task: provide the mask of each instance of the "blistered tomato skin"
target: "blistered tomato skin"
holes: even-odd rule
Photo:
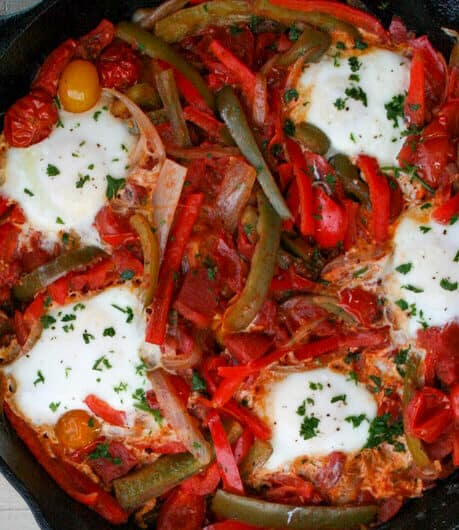
[[[60,443],[68,449],[75,450],[85,446],[95,440],[100,435],[100,424],[94,417],[84,410],[71,410],[60,417],[55,428],[55,433]]]
[[[100,97],[101,90],[97,71],[96,67],[90,62],[82,59],[78,59],[69,63],[63,72],[59,82],[58,95],[63,108],[69,112],[78,113],[86,111],[93,107]]]
[[[97,62],[97,67],[102,86],[107,88],[124,89],[136,83],[139,79],[141,71],[141,60],[132,48],[127,44],[121,41],[115,41],[102,52]]]
[[[11,147],[17,147],[24,148],[39,142],[48,137],[51,132],[54,125],[57,121],[58,115],[57,109],[51,97],[45,92],[39,89],[35,89],[29,94],[15,102],[8,110],[5,115],[4,124],[4,132],[6,140]]]

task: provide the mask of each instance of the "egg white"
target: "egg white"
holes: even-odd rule
[[[106,204],[107,175],[117,179],[126,177],[129,161],[129,153],[136,140],[123,121],[114,117],[108,110],[109,99],[103,96],[91,110],[81,113],[72,113],[60,110],[58,123],[48,138],[27,148],[9,148],[6,154],[5,183],[0,189],[1,194],[17,202],[23,209],[30,226],[42,233],[44,240],[52,243],[58,240],[62,232],[77,232],[84,244],[100,244],[99,236],[93,224],[96,214]]]

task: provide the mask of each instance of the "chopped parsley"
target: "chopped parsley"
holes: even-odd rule
[[[83,187],[85,183],[90,181],[90,176],[88,175],[79,175],[79,178],[75,184],[76,188],[80,189],[83,188]]]
[[[370,374],[369,379],[376,385],[370,389],[374,393],[376,393],[380,391],[382,386],[382,383],[381,378],[375,375],[371,375]]]
[[[348,62],[352,72],[358,72],[361,66],[361,63],[356,56],[352,56],[348,58]]]
[[[297,414],[301,416],[304,416],[306,412],[306,400],[304,400],[298,407],[296,411]]]
[[[191,390],[199,392],[203,392],[207,391],[207,387],[206,382],[196,371],[193,371],[192,375],[191,386]]]
[[[346,49],[346,46],[344,42],[340,41],[339,40],[336,44],[336,48],[342,50]]]
[[[409,352],[411,348],[411,344],[408,348],[402,349],[397,352],[394,358],[394,362],[396,366],[398,373],[403,377],[405,376],[405,372],[404,367],[407,361]]]
[[[446,278],[442,278],[440,282],[440,286],[445,290],[450,291],[454,291],[458,289],[458,282],[451,282]]]
[[[65,314],[61,319],[62,322],[68,322],[76,320],[76,315],[72,314]]]
[[[128,385],[127,383],[122,381],[118,385],[113,387],[115,393],[120,394],[118,393],[123,392],[127,391]]]
[[[424,292],[424,290],[411,284],[408,284],[400,286],[402,287],[400,288],[405,289],[415,293],[420,293]]]
[[[396,271],[397,271],[402,274],[406,275],[412,268],[412,263],[410,262],[408,263],[402,264],[397,267],[396,266]]]
[[[133,321],[134,315],[132,308],[128,306],[125,308],[123,308],[115,304],[111,304],[114,308],[127,315],[126,323],[129,323]]]
[[[125,185],[126,181],[124,178],[116,179],[110,176],[111,175],[106,175],[107,185],[106,192],[106,196],[109,200],[115,197],[119,190],[123,188]]]
[[[103,334],[104,338],[106,336],[111,337],[115,336],[116,333],[114,328],[113,327],[109,327],[104,329]]]
[[[56,224],[65,224],[61,217],[57,217],[56,220]]]
[[[394,128],[399,126],[399,121],[398,123],[399,118],[403,120],[404,116],[404,111],[405,95],[399,94],[394,96],[388,103],[387,102],[384,106],[386,110],[386,115],[388,120],[393,122]]]
[[[337,98],[334,103],[334,106],[339,110],[344,110],[346,105],[346,103],[345,99],[341,98]]]
[[[56,323],[56,319],[50,315],[46,315],[46,314],[42,316],[41,315],[40,320],[44,329],[48,329],[52,324]]]
[[[27,188],[24,188],[24,193],[32,197],[34,196],[34,193]]]
[[[38,370],[37,373],[37,377],[34,381],[33,384],[35,386],[40,383],[43,383],[44,385],[45,379],[45,378],[42,373],[41,370]]]
[[[357,38],[354,42],[354,49],[364,50],[365,49],[368,47],[368,44],[362,40]]]
[[[358,377],[356,372],[354,371],[350,371],[348,374],[347,382],[348,381],[353,381],[357,386],[358,381]]]
[[[422,210],[428,209],[432,207],[432,204],[430,203],[426,203],[424,204],[419,208]]]
[[[309,382],[309,388],[312,390],[323,390],[323,384],[319,382],[315,383],[316,382]]]
[[[459,250],[458,250],[453,260],[455,262],[459,262]]]
[[[93,113],[93,119],[97,122],[102,112],[101,110],[98,110]]]
[[[339,401],[342,401],[345,405],[346,403],[346,398],[347,398],[346,394],[340,394],[342,395],[337,395],[331,398],[331,403],[335,403]]]
[[[102,372],[105,369],[111,369],[112,367],[111,363],[105,355],[104,355],[96,359],[96,360],[92,367],[92,370],[98,371]]]
[[[293,122],[289,119],[288,119],[284,121],[283,129],[284,133],[288,135],[289,136],[294,136],[295,132],[295,126]]]
[[[286,90],[284,93],[284,100],[287,104],[288,103],[292,101],[297,101],[299,97],[298,91],[294,88],[293,88]]]
[[[242,32],[242,30],[238,25],[234,24],[235,25],[230,26],[230,34],[232,35],[236,35]]]
[[[142,359],[141,363],[135,367],[136,374],[140,376],[144,376],[145,375],[148,368],[143,359]]]
[[[254,228],[255,227],[251,224],[245,224],[243,225],[245,234],[248,236],[253,232]]]
[[[311,438],[315,437],[318,433],[317,429],[319,425],[320,421],[319,419],[313,416],[305,416],[301,424],[300,429],[300,434],[304,440],[312,439]]]
[[[395,439],[403,434],[403,427],[402,420],[391,424],[391,417],[389,413],[383,414],[385,415],[375,417],[370,424],[369,433],[369,437],[364,448],[372,448],[377,446],[384,442],[393,444],[397,441]]]
[[[289,28],[289,32],[288,37],[290,41],[294,42],[298,40],[299,36],[302,33],[294,26],[292,26]]]
[[[359,86],[351,86],[353,87],[346,88],[345,91],[346,96],[357,101],[361,101],[365,107],[368,107],[368,104],[367,95],[363,89]]]
[[[93,340],[95,339],[94,335],[93,335],[85,330],[83,334],[83,339],[85,343],[85,344],[89,344],[91,340]]]
[[[85,305],[81,303],[77,303],[73,308],[74,311],[82,310],[85,309]]]
[[[395,301],[395,303],[400,309],[404,311],[408,310],[409,306],[407,302],[403,299],[398,299],[400,300]]]
[[[425,234],[425,233],[429,232],[432,228],[427,226],[420,226],[419,228],[421,232]]]
[[[142,388],[138,388],[132,395],[132,397],[135,402],[134,407],[145,412],[147,412],[153,416],[158,425],[161,425],[163,421],[163,418],[159,410],[150,408],[147,402],[145,392]]]
[[[56,412],[58,409],[61,403],[62,402],[51,402],[49,405],[49,407],[52,412]]]
[[[116,465],[121,465],[122,461],[119,457],[114,457],[110,454],[109,449],[109,443],[99,443],[91,453],[89,453],[88,458],[91,460],[95,460],[100,458],[104,458],[110,460]]]
[[[361,414],[359,415],[353,415],[345,417],[345,421],[352,424],[353,428],[358,428],[364,420],[368,421],[368,419],[365,414]]]
[[[47,167],[46,172],[48,176],[53,177],[51,176],[56,176],[60,174],[60,171],[56,166],[52,164],[48,164]]]
[[[368,266],[359,269],[353,273],[353,277],[356,278],[360,277],[368,271]]]

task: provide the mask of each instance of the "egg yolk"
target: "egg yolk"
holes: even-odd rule
[[[64,70],[59,81],[58,94],[61,103],[64,109],[70,112],[79,113],[89,110],[99,99],[101,90],[99,82],[98,73],[96,67],[89,61],[79,59],[70,62]]]
[[[98,421],[86,411],[82,410],[71,410],[60,417],[55,427],[55,433],[60,443],[69,449],[74,450],[85,446],[95,440],[100,435],[100,425]]]

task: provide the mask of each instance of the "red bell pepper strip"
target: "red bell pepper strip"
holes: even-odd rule
[[[452,435],[453,441],[452,439],[453,446],[453,450],[452,457],[454,466],[459,467],[459,430],[456,429],[453,433]]]
[[[298,190],[300,218],[300,231],[303,236],[314,235],[315,224],[313,214],[313,202],[312,181],[301,149],[299,145],[291,139],[287,138],[286,143],[289,159],[293,166],[293,170]]]
[[[192,231],[195,222],[197,219],[205,196],[201,193],[190,194],[185,200],[182,209],[178,214],[166,247],[164,258],[159,274],[158,285],[158,291],[151,305],[151,312],[146,331],[146,341],[151,343],[160,345],[164,343],[166,332],[168,314],[172,298],[174,286],[174,274],[178,273],[184,252]]]
[[[343,242],[347,231],[346,220],[346,215],[344,210],[341,205],[337,204],[322,188],[317,186],[313,191],[313,205],[315,221],[315,239],[320,246],[326,248],[331,248],[336,246],[339,242]]]
[[[452,420],[453,414],[449,397],[441,391],[432,387],[426,386],[416,392],[405,411],[405,426],[412,435],[428,443],[432,443],[436,441]]]
[[[455,420],[459,420],[459,383],[451,387],[450,392],[450,398],[452,410],[455,418]]]
[[[120,411],[113,408],[108,404],[104,401],[93,394],[89,394],[84,400],[84,402],[93,413],[97,416],[101,418],[108,423],[115,426],[124,427],[126,424],[126,415],[124,411]]]
[[[236,521],[230,520],[226,520],[221,522],[215,523],[204,527],[203,530],[260,530],[260,527],[257,527]]]
[[[345,208],[346,224],[347,228],[344,240],[344,246],[345,250],[349,250],[356,243],[357,239],[357,220],[359,205],[357,202],[347,199],[343,199],[344,210]]]
[[[168,497],[166,501],[161,507],[155,528],[158,530],[197,530],[202,528],[205,516],[206,505],[204,497],[187,492],[179,487],[174,490]]]
[[[207,113],[212,114],[212,110],[196,88],[183,74],[174,68],[173,67],[175,81],[180,92],[189,105],[203,112]],[[168,68],[171,68],[172,66],[166,63]]]
[[[246,408],[241,406],[233,399],[222,408],[223,411],[232,416],[251,431],[257,439],[265,441],[271,439],[271,430],[263,421],[252,413]]]
[[[405,99],[405,114],[408,119],[410,125],[414,125],[420,127],[424,124],[425,120],[426,105],[425,102],[425,81],[424,58],[422,52],[415,49],[412,60],[410,74],[410,83],[408,93]]]
[[[65,275],[54,282],[48,286],[47,290],[48,294],[52,299],[55,302],[60,305],[62,305],[66,302],[69,290],[69,279],[70,281],[69,275]]]
[[[128,516],[116,500],[101,487],[69,463],[59,460],[50,456],[43,446],[36,432],[21,418],[15,414],[5,401],[4,406],[5,415],[14,429],[39,463],[59,486],[71,497],[78,501],[83,503],[113,524],[121,524],[127,522]]]
[[[209,46],[209,50],[229,71],[232,77],[236,79],[242,90],[247,95],[249,102],[253,101],[256,78],[255,74],[237,57],[229,50],[222,45],[218,40],[214,39]]]
[[[215,140],[222,140],[221,135],[221,130],[225,125],[221,122],[216,119],[213,115],[201,110],[198,108],[189,105],[183,109],[183,113],[185,120],[189,121],[207,133],[209,137]]]
[[[244,494],[244,489],[237,465],[232,449],[227,437],[220,418],[217,412],[211,411],[208,417],[208,426],[212,437],[219,469],[223,482],[224,489],[227,491],[240,494]]]
[[[235,459],[237,464],[240,464],[242,460],[246,457],[250,449],[254,442],[254,436],[250,429],[245,429],[236,441],[232,446]]]
[[[57,93],[57,89],[60,77],[63,71],[74,55],[78,44],[72,39],[68,39],[55,49],[51,53],[40,68],[32,84],[32,89],[43,89],[50,97],[54,97]]]
[[[23,316],[24,320],[28,326],[32,326],[35,321],[39,320],[44,313],[44,294],[39,294],[29,305],[24,312]]]
[[[339,19],[375,36],[381,42],[387,41],[388,36],[386,31],[380,22],[373,16],[363,11],[338,2],[327,0],[269,0],[273,5],[304,12],[318,12],[327,14]]]
[[[451,223],[454,218],[459,214],[459,193],[457,193],[454,196],[441,205],[436,207],[432,212],[432,218],[439,223],[443,224],[447,224]]]
[[[244,364],[262,357],[268,350],[274,341],[263,333],[259,333],[255,332],[251,333],[247,333],[243,332],[226,335],[223,342],[231,354],[239,363]]]
[[[333,351],[339,349],[341,342],[341,338],[338,336],[334,336],[325,338],[313,342],[296,347],[294,350],[295,357],[299,360],[311,359],[319,356]]]
[[[340,306],[355,317],[360,323],[366,326],[370,326],[377,320],[379,313],[378,301],[377,296],[373,293],[358,287],[356,288],[346,288],[340,292],[339,301]]]
[[[116,247],[122,245],[133,242],[138,240],[138,235],[131,227],[128,219],[122,217],[114,212],[110,205],[105,205],[97,214],[95,220],[95,226],[101,238],[104,242]]]
[[[390,189],[386,178],[381,173],[376,159],[365,155],[358,155],[357,164],[362,172],[369,187],[371,206],[372,204],[371,219],[371,229],[374,239],[378,242],[383,242],[388,238],[388,234],[390,211]]]
[[[229,378],[225,378],[220,384],[217,388],[213,396],[212,402],[214,407],[219,408],[223,407],[228,401],[230,401],[236,391],[239,387],[242,382],[246,379],[246,375],[241,374],[241,375]]]
[[[215,462],[202,472],[196,475],[194,475],[185,480],[181,483],[180,488],[185,491],[197,495],[208,495],[214,493],[221,479],[220,473],[217,462]]]

